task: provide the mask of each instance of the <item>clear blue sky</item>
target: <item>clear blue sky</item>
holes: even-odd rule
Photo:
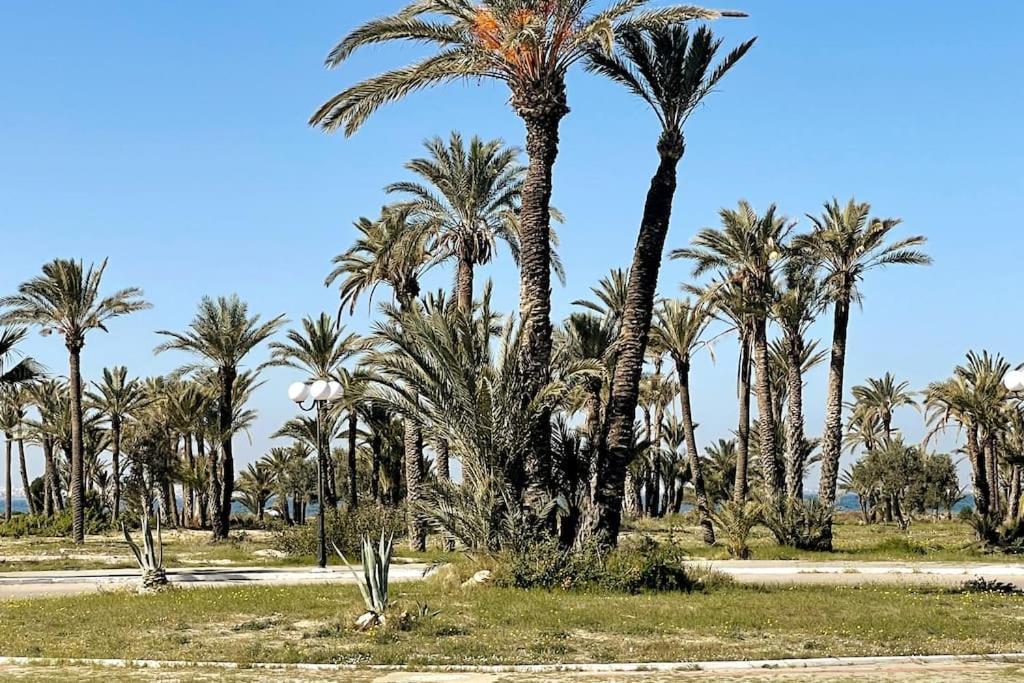
[[[72,3],[47,0],[7,0],[0,4],[0,249],[0,292],[10,292],[54,256],[110,260],[106,286],[142,285],[155,307],[89,337],[82,364],[89,380],[105,365],[126,364],[136,375],[166,372],[187,359],[177,354],[153,357],[157,328],[183,329],[202,295],[237,292],[263,315],[287,313],[292,319],[336,307],[336,295],[321,285],[331,257],[351,244],[353,219],[379,209],[384,184],[404,177],[402,162],[419,153],[422,139],[455,129],[522,145],[522,130],[501,87],[487,84],[451,85],[383,109],[351,140],[312,131],[304,123],[316,106],[343,86],[415,55],[414,51],[372,47],[334,73],[320,67],[328,48],[356,24],[400,6],[395,0],[326,3],[261,1]],[[1020,314],[1022,226],[1015,204],[1024,194],[1024,138],[1021,134],[1024,5],[1006,0],[966,8],[961,2],[837,2],[736,0],[729,7],[750,12],[750,19],[717,22],[728,47],[754,34],[759,42],[691,121],[668,247],[684,246],[698,228],[715,224],[717,209],[745,197],[760,209],[772,201],[797,218],[833,196],[871,201],[877,214],[903,217],[905,233],[926,233],[935,266],[878,273],[864,286],[865,306],[853,316],[848,369],[851,382],[892,370],[918,387],[945,375],[969,348],[989,348],[1023,361]],[[646,187],[655,165],[655,119],[639,102],[599,78],[575,72],[568,87],[572,112],[564,122],[554,201],[569,219],[560,231],[569,284],[553,293],[558,317],[611,267],[628,265]],[[703,444],[734,426],[734,341],[719,343],[717,365],[702,357],[695,362],[695,402]],[[293,374],[273,370],[254,401],[261,414],[252,441],[236,447],[243,462],[263,454],[271,432],[294,412],[283,393]],[[496,280],[497,304],[510,311],[516,299],[516,274],[506,254],[483,274]],[[67,368],[59,341],[34,337],[25,349],[59,373]],[[811,433],[821,428],[824,369],[810,376],[806,398]],[[671,294],[688,273],[684,265],[671,262],[663,271],[662,292]],[[921,434],[919,418],[907,410],[897,420],[915,438]],[[444,287],[450,275],[438,271],[428,284]],[[365,306],[350,324],[367,329]],[[828,324],[818,324],[815,334],[828,337]]]

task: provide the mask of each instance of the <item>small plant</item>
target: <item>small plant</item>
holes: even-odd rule
[[[382,532],[376,548],[367,535],[363,538],[362,547],[363,576],[360,577],[344,556],[335,543],[334,547],[335,551],[354,576],[367,610],[356,619],[357,630],[363,631],[386,624],[386,612],[389,606],[388,595],[388,577],[393,548],[393,535]]]
[[[1024,592],[1012,583],[995,580],[989,580],[982,577],[978,577],[964,582],[961,586],[961,591],[968,592],[995,593],[1008,595],[1019,594]]]
[[[780,499],[774,502],[765,503],[762,507],[762,522],[774,536],[777,542],[781,545],[803,550],[826,550],[825,540],[829,529],[830,511],[817,500],[805,500]]]
[[[149,520],[149,515],[145,512],[141,515],[142,549],[134,543],[123,521],[121,526],[124,537],[135,557],[142,573],[141,591],[148,591],[158,590],[168,585],[164,563],[164,557],[161,527],[158,509],[156,516],[156,541],[155,543]]]
[[[760,514],[757,505],[749,501],[743,504],[738,504],[733,501],[728,501],[712,516],[716,528],[720,529],[719,538],[724,540],[727,551],[731,557],[747,560],[750,556],[749,539],[753,529],[760,521]]]

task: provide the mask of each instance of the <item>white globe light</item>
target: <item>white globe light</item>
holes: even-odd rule
[[[1024,371],[1018,370],[1007,372],[1003,379],[1003,382],[1006,389],[1012,392],[1017,392],[1024,391]]]
[[[309,393],[309,388],[304,382],[295,382],[290,385],[288,389],[288,398],[294,402],[300,403],[308,397]]]
[[[330,392],[330,388],[328,382],[323,380],[317,380],[310,385],[309,396],[314,400],[318,401],[327,399]]]
[[[338,381],[328,381],[329,391],[328,400],[333,401],[340,399],[344,392],[343,386]]]

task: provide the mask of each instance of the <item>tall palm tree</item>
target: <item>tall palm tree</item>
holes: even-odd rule
[[[692,113],[753,44],[753,39],[741,44],[712,69],[712,64],[721,44],[707,27],[700,27],[692,37],[683,25],[642,28],[628,27],[615,33],[616,51],[608,52],[603,47],[591,46],[586,67],[620,84],[651,107],[661,124],[661,131],[657,145],[659,164],[651,181],[631,265],[622,326],[617,344],[617,358],[610,390],[607,436],[599,461],[596,525],[607,530],[607,539],[614,539],[617,533],[627,464],[630,454],[626,452],[637,404],[639,385],[654,307],[659,273],[677,185],[677,167],[685,149],[684,125]]]
[[[518,151],[497,139],[485,141],[474,135],[467,148],[460,133],[452,132],[447,143],[439,137],[426,141],[427,157],[412,159],[405,167],[424,182],[407,181],[390,184],[385,191],[404,195],[428,225],[434,240],[432,255],[438,261],[454,260],[456,264],[456,287],[458,306],[465,312],[469,313],[473,302],[474,269],[492,260],[499,239],[509,244],[514,256],[518,257],[518,235],[509,220],[518,210],[525,169],[518,162]]]
[[[816,341],[806,342],[807,328],[813,323],[824,304],[822,289],[810,265],[797,256],[788,263],[778,294],[772,303],[771,314],[783,332],[779,344],[785,368],[785,392],[787,409],[785,419],[785,451],[784,456],[786,495],[789,499],[800,500],[803,496],[803,484],[805,445],[805,430],[803,404],[803,376],[809,365],[816,365],[823,357],[815,351]]]
[[[111,468],[111,520],[116,523],[119,516],[121,497],[121,460],[122,431],[125,420],[146,403],[148,399],[141,382],[136,378],[128,379],[127,367],[119,366],[112,368],[104,368],[102,382],[93,382],[94,390],[86,393],[89,404],[104,416],[108,424],[110,432]]]
[[[327,313],[321,313],[318,318],[304,317],[301,329],[288,330],[285,342],[272,342],[269,346],[272,358],[266,365],[295,368],[306,374],[306,381],[325,380],[342,381],[346,374],[341,364],[357,355],[364,346],[356,333],[346,333],[344,326]],[[327,454],[330,448],[330,442],[323,442],[316,447],[316,452],[324,457],[318,459],[318,468],[327,482]],[[334,487],[324,487],[328,494],[326,504],[334,507],[338,504],[333,494]],[[326,405],[317,403],[318,419],[323,424]]]
[[[416,308],[416,298],[420,292],[420,276],[431,264],[426,248],[429,234],[410,207],[404,205],[384,208],[379,219],[374,221],[362,217],[355,225],[361,236],[351,248],[333,259],[335,267],[325,280],[327,287],[340,280],[339,288],[342,307],[348,306],[351,313],[360,295],[366,293],[371,294],[380,283],[389,286],[402,312],[407,313]],[[410,542],[414,550],[423,550],[426,546],[426,529],[418,515],[411,512],[422,496],[423,464],[423,447],[422,424],[407,413],[404,417],[404,446],[407,499],[410,508],[409,521]]]
[[[785,217],[777,213],[773,204],[760,216],[748,202],[741,201],[736,210],[724,209],[720,211],[722,229],[703,228],[694,239],[692,247],[674,250],[671,257],[694,260],[693,275],[698,276],[715,271],[719,272],[722,279],[736,283],[741,290],[744,304],[749,312],[752,354],[758,407],[758,437],[760,460],[766,495],[770,499],[778,498],[784,486],[783,472],[777,457],[777,427],[773,409],[767,333],[767,323],[770,307],[775,295],[773,277],[775,269],[783,255],[783,241],[794,225]]]
[[[91,265],[86,269],[81,261],[57,259],[44,265],[42,275],[20,284],[17,294],[0,298],[0,306],[8,309],[0,318],[0,324],[18,324],[39,326],[44,334],[58,333],[62,336],[69,355],[69,385],[71,408],[71,468],[72,534],[75,543],[84,543],[84,499],[82,418],[83,402],[80,356],[89,332],[96,329],[107,331],[107,323],[112,319],[148,308],[149,304],[142,299],[143,292],[137,288],[126,288],[102,298],[100,288],[107,263],[106,259],[97,267]]]
[[[696,19],[714,19],[727,13],[680,5],[647,9],[650,0],[620,0],[596,12],[594,0],[417,0],[395,14],[370,21],[352,31],[329,54],[325,62],[330,69],[339,65],[359,49],[369,45],[401,41],[430,44],[439,51],[423,60],[367,79],[332,97],[315,112],[309,122],[330,132],[343,127],[347,136],[355,132],[377,108],[426,87],[467,78],[489,78],[505,83],[511,91],[511,107],[525,124],[528,165],[522,191],[520,218],[520,317],[524,326],[519,357],[527,381],[523,397],[525,406],[549,381],[552,344],[551,301],[550,205],[553,169],[557,155],[560,122],[569,110],[566,99],[566,75],[572,66],[585,58],[595,44],[608,48],[616,33],[633,28],[654,28]],[[531,498],[543,497],[550,484],[550,419],[542,412],[532,430],[529,471]]]
[[[897,218],[870,218],[870,204],[857,202],[852,199],[843,207],[835,199],[825,204],[822,217],[809,216],[813,224],[812,232],[793,241],[796,246],[819,267],[827,297],[834,307],[832,348],[826,402],[825,422],[822,435],[822,460],[818,499],[829,512],[834,508],[842,438],[842,406],[847,337],[851,304],[861,300],[859,285],[868,272],[894,265],[926,265],[931,263],[930,257],[916,248],[927,242],[924,236],[914,236],[887,243],[888,235],[901,223]],[[831,515],[825,529],[824,547],[831,547]]]
[[[218,394],[218,423],[221,457],[222,491],[212,491],[211,496],[217,505],[217,513],[212,519],[214,540],[226,539],[228,534],[234,482],[234,467],[232,437],[237,422],[235,391],[240,365],[246,356],[275,333],[285,321],[283,314],[261,323],[259,315],[249,315],[247,304],[236,295],[216,298],[205,297],[201,300],[198,311],[185,332],[157,331],[169,340],[156,347],[156,353],[172,350],[184,351],[202,358],[216,370]]]
[[[705,543],[712,545],[716,541],[711,518],[712,509],[706,493],[701,465],[700,452],[697,448],[690,396],[690,366],[692,353],[709,342],[703,338],[709,324],[713,319],[705,305],[691,304],[688,300],[682,301],[669,300],[662,303],[656,314],[656,322],[652,331],[667,350],[675,365],[679,386],[680,415],[689,459],[690,477],[694,489],[696,505]]]

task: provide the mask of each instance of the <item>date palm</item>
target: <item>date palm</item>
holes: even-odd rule
[[[687,300],[682,301],[670,300],[663,302],[656,312],[656,320],[652,332],[667,351],[674,362],[678,379],[681,424],[689,458],[690,478],[694,489],[696,505],[705,543],[712,546],[716,542],[711,517],[712,509],[706,493],[701,464],[700,452],[697,448],[690,393],[690,370],[692,353],[710,343],[704,336],[713,318],[706,305],[694,304]]]
[[[121,460],[122,431],[125,421],[147,402],[148,398],[140,381],[135,378],[128,379],[127,369],[124,365],[111,368],[104,368],[102,381],[93,383],[94,390],[86,393],[89,404],[103,415],[108,425],[110,432],[109,440],[111,453],[111,516],[113,523],[118,521],[121,499]]]
[[[881,422],[886,438],[892,437],[892,423],[893,413],[897,407],[909,406],[916,407],[917,403],[913,394],[909,389],[910,383],[906,381],[898,382],[892,374],[887,372],[882,378],[868,378],[865,384],[852,387],[851,393],[855,401],[862,409],[877,415]]]
[[[626,451],[637,405],[639,385],[654,307],[659,273],[677,185],[677,167],[685,149],[684,125],[692,113],[753,44],[753,39],[743,43],[712,67],[721,44],[707,27],[701,27],[692,35],[683,25],[671,25],[645,28],[626,27],[614,33],[616,50],[609,52],[598,46],[592,46],[587,59],[587,68],[623,86],[650,106],[662,126],[657,145],[659,164],[650,182],[631,266],[621,329],[618,336],[616,361],[610,392],[605,443],[599,457],[596,524],[607,531],[606,540],[615,539],[620,521],[624,481],[630,454]],[[709,535],[709,520],[704,532]]]
[[[998,438],[1007,422],[1006,400],[1007,392],[1001,381],[1011,365],[1001,356],[990,354],[986,351],[979,354],[972,351],[967,354],[966,363],[957,366],[951,379],[930,383],[925,392],[924,401],[933,433],[954,423],[966,436],[965,450],[971,466],[972,480],[977,513],[984,519],[995,516],[998,511],[998,477],[995,454]]]
[[[812,233],[795,239],[793,244],[819,267],[827,298],[834,306],[833,332],[824,426],[822,436],[822,462],[819,489],[819,500],[829,513],[834,508],[842,438],[842,403],[849,319],[851,304],[861,301],[859,286],[869,272],[895,265],[926,265],[931,263],[931,258],[917,248],[927,242],[924,236],[914,236],[890,242],[887,237],[902,221],[894,218],[881,219],[870,216],[870,204],[857,202],[852,199],[843,207],[834,199],[825,204],[821,217],[809,216],[813,225]],[[831,547],[831,515],[825,529],[824,547]]]
[[[416,307],[416,298],[420,292],[420,277],[430,264],[430,258],[426,248],[430,233],[408,205],[384,207],[378,220],[361,219],[355,224],[360,236],[351,248],[333,259],[335,267],[324,282],[328,287],[339,281],[341,306],[353,311],[359,297],[366,292],[371,296],[380,284],[389,285],[402,313],[408,313]],[[406,492],[411,511],[422,497],[423,463],[423,446],[422,423],[407,413],[404,417],[404,460],[407,483]],[[426,545],[426,529],[417,515],[409,514],[410,542],[414,550],[424,550]]]
[[[767,324],[770,308],[775,296],[773,276],[783,251],[782,244],[794,224],[778,213],[773,204],[760,216],[747,201],[741,201],[736,209],[721,209],[720,214],[722,227],[718,229],[708,228],[701,230],[693,240],[693,247],[674,250],[671,258],[684,258],[694,261],[693,276],[717,271],[723,280],[735,282],[739,287],[750,318],[751,345],[758,409],[758,439],[762,474],[767,498],[777,499],[783,490],[783,469],[779,466],[777,450],[777,426],[773,409],[767,335]]]
[[[326,65],[335,68],[364,46],[404,41],[427,44],[438,50],[421,61],[374,76],[333,96],[314,113],[309,123],[330,131],[343,128],[347,136],[355,132],[378,107],[427,87],[462,79],[485,78],[505,82],[511,93],[511,107],[525,124],[528,165],[522,191],[520,218],[520,317],[524,326],[519,355],[525,376],[524,407],[549,381],[552,345],[551,302],[550,206],[553,169],[557,155],[560,122],[569,110],[566,99],[566,77],[570,68],[585,58],[594,45],[609,49],[616,33],[630,29],[654,28],[696,19],[712,19],[729,14],[685,5],[647,9],[650,0],[617,0],[600,11],[596,0],[416,0],[395,14],[370,21],[352,31],[328,54]],[[542,413],[533,427],[529,478],[533,497],[542,497],[550,479],[550,418]]]
[[[429,156],[412,159],[405,166],[420,180],[394,183],[386,187],[387,192],[401,194],[427,224],[433,238],[432,255],[438,261],[455,261],[458,306],[468,313],[473,303],[474,268],[492,260],[499,239],[509,244],[514,256],[518,258],[518,235],[510,223],[510,217],[518,211],[525,170],[518,162],[518,150],[504,145],[500,139],[485,141],[475,136],[466,145],[460,133],[453,132],[447,142],[438,137],[424,143]]]
[[[806,338],[808,329],[824,306],[824,300],[821,283],[816,278],[811,265],[797,256],[787,264],[782,282],[777,288],[778,293],[771,305],[771,316],[783,331],[777,345],[784,363],[785,373],[784,394],[786,398],[785,435],[785,451],[784,456],[786,495],[793,500],[803,500],[804,457],[806,453],[803,402],[804,373],[823,359],[823,355],[815,351],[816,341],[808,342]],[[782,395],[775,395],[776,401],[781,401]]]
[[[221,455],[222,491],[212,491],[217,514],[212,517],[214,540],[226,539],[229,527],[234,480],[234,466],[232,436],[237,427],[240,417],[236,412],[236,380],[239,375],[239,366],[252,351],[275,333],[284,322],[284,316],[280,315],[263,322],[259,315],[250,315],[248,305],[236,295],[216,298],[204,297],[200,302],[198,311],[185,332],[161,330],[157,333],[169,339],[156,347],[156,354],[171,350],[184,351],[199,357],[215,369],[218,395],[218,433]]]
[[[80,360],[87,334],[94,330],[107,331],[107,323],[112,319],[148,308],[149,304],[142,299],[143,292],[137,288],[126,288],[101,297],[100,289],[107,262],[85,268],[83,262],[66,259],[57,259],[42,266],[42,274],[20,285],[17,294],[0,298],[0,307],[9,309],[0,317],[0,324],[38,325],[44,335],[56,333],[62,336],[69,355],[69,388],[71,409],[71,476],[72,532],[73,542],[84,543],[83,422],[83,394]]]

